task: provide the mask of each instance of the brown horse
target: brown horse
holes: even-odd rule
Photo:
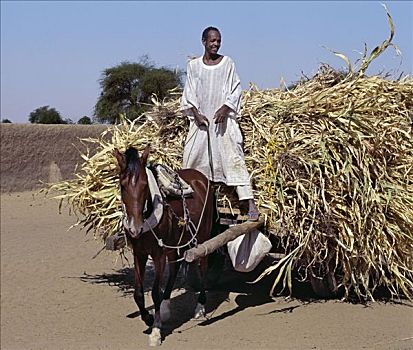
[[[178,170],[178,175],[192,187],[193,193],[188,197],[177,197],[154,195],[157,191],[150,188],[151,178],[156,179],[156,170],[146,166],[149,153],[148,145],[140,158],[136,149],[131,147],[123,154],[116,149],[114,153],[120,168],[120,175],[121,199],[124,212],[123,226],[133,249],[135,272],[135,285],[134,298],[139,308],[142,320],[152,329],[148,344],[152,346],[161,344],[161,324],[169,315],[170,296],[180,265],[184,250],[202,242],[209,238],[213,223],[214,212],[213,191],[207,178],[199,172],[193,169]],[[152,290],[152,297],[155,309],[154,317],[145,309],[143,289],[143,279],[148,256],[152,257],[155,269],[155,278]],[[202,258],[199,263],[201,274],[203,281],[195,312],[195,318],[204,315],[206,298],[205,287],[205,278],[207,267],[207,258]],[[169,275],[163,296],[161,296],[161,282],[166,262],[168,258]],[[157,211],[161,213],[159,218],[153,214]]]

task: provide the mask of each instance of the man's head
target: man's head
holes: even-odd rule
[[[203,31],[202,36],[202,42],[205,48],[205,52],[206,52],[212,55],[216,55],[221,45],[221,36],[220,32],[217,28],[213,27],[208,27]]]

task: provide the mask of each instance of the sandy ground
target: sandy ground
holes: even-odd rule
[[[58,214],[57,203],[39,196],[33,196],[33,192],[1,194],[1,349],[147,349],[146,327],[139,317],[132,295],[132,271],[115,260],[116,256],[105,251],[95,259],[91,258],[101,246],[76,228],[67,233],[67,229],[76,219],[66,214]],[[264,291],[269,287],[268,280],[259,286],[248,287],[234,275],[228,277],[215,290],[210,292],[207,306],[208,318],[197,322],[191,319],[195,300],[192,292],[176,288],[172,302],[173,318],[165,325],[163,349],[413,349],[413,306],[409,303],[375,303],[368,306],[332,301],[287,299],[283,297],[268,299]],[[152,307],[151,297],[147,294],[147,306]]]

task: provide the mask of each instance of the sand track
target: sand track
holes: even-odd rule
[[[140,319],[132,295],[132,277],[130,269],[114,262],[115,255],[104,252],[95,259],[90,259],[100,247],[93,239],[77,229],[67,232],[67,228],[76,221],[65,213],[58,215],[57,202],[34,196],[34,192],[1,194],[1,349],[141,349],[147,347],[146,327]],[[207,307],[208,319],[201,322],[190,320],[195,301],[193,294],[182,289],[175,290],[172,303],[173,317],[166,325],[163,349],[413,349],[413,306],[408,303],[375,303],[368,307],[335,301],[307,300],[287,300],[283,297],[268,299],[265,293],[249,294],[249,289],[237,280],[229,278],[221,289],[210,293]],[[148,294],[146,304],[150,307],[152,303]],[[263,291],[270,285],[265,283],[260,287]]]

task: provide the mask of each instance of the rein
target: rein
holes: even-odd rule
[[[179,179],[178,175],[176,175],[176,181],[180,187],[184,213],[184,217],[185,223],[189,231],[192,236],[190,240],[186,243],[181,245],[172,246],[164,244],[161,238],[158,237],[151,226],[149,226],[150,230],[154,236],[157,241],[159,246],[162,247],[179,250],[193,244],[197,247],[197,241],[196,237],[198,233],[204,215],[209,192],[210,190],[210,182],[209,178],[203,206],[197,227],[196,228],[190,217],[188,208],[186,204],[185,198],[183,194],[183,190],[182,185]],[[206,129],[207,133],[208,147],[209,162],[211,173],[211,177],[214,178],[213,164],[212,157],[211,143],[209,129],[209,124]],[[181,219],[175,214],[170,206],[167,204],[177,220]],[[183,257],[173,262],[181,261],[185,258]],[[143,220],[146,221],[146,219]]]
[[[210,180],[207,178],[208,182],[204,200],[204,202],[199,221],[197,226],[193,223],[190,217],[188,208],[186,204],[183,187],[178,175],[176,174],[175,179],[180,188],[183,208],[185,225],[186,229],[190,233],[192,237],[185,244],[173,246],[165,244],[162,239],[158,237],[154,230],[159,223],[158,221],[153,227],[148,221],[148,218],[144,218],[143,222],[146,224],[148,229],[143,232],[149,231],[152,233],[160,247],[164,247],[170,249],[174,249],[179,250],[188,246],[193,243],[196,248],[197,244],[197,235],[202,221],[204,216],[209,193],[210,189]],[[212,156],[211,143],[209,129],[209,124],[206,129],[207,133],[208,143],[208,148],[209,162],[212,180],[214,178],[213,163]],[[168,203],[163,202],[165,201],[159,201],[163,206],[167,206],[178,221],[182,219],[176,215]],[[146,211],[148,206],[148,198],[145,202],[145,206],[144,215]],[[155,185],[159,192],[159,185],[155,179]],[[185,259],[184,257],[179,259],[171,262],[177,262]],[[126,211],[122,202],[122,207],[125,215],[126,215]],[[153,204],[153,211],[156,211],[156,206]],[[125,234],[125,242],[127,241]],[[147,169],[151,172],[153,170]],[[165,216],[165,213],[161,214]],[[197,132],[200,130],[198,128]]]
[[[190,217],[188,208],[186,204],[185,198],[183,194],[183,189],[180,182],[177,177],[177,181],[180,187],[184,213],[184,218],[186,226],[192,237],[185,244],[173,246],[167,245],[163,243],[162,239],[157,236],[152,226],[149,226],[150,230],[154,236],[157,241],[159,246],[162,247],[179,250],[186,247],[191,244],[197,245],[197,241],[196,237],[200,227],[204,214],[208,197],[210,187],[210,183],[209,179],[206,192],[203,206],[199,221],[196,228],[195,225],[192,221]],[[163,204],[168,206],[174,215],[176,219],[180,219],[173,211],[167,203]],[[182,258],[175,261],[183,260],[185,258]],[[143,220],[146,221],[146,219]]]

